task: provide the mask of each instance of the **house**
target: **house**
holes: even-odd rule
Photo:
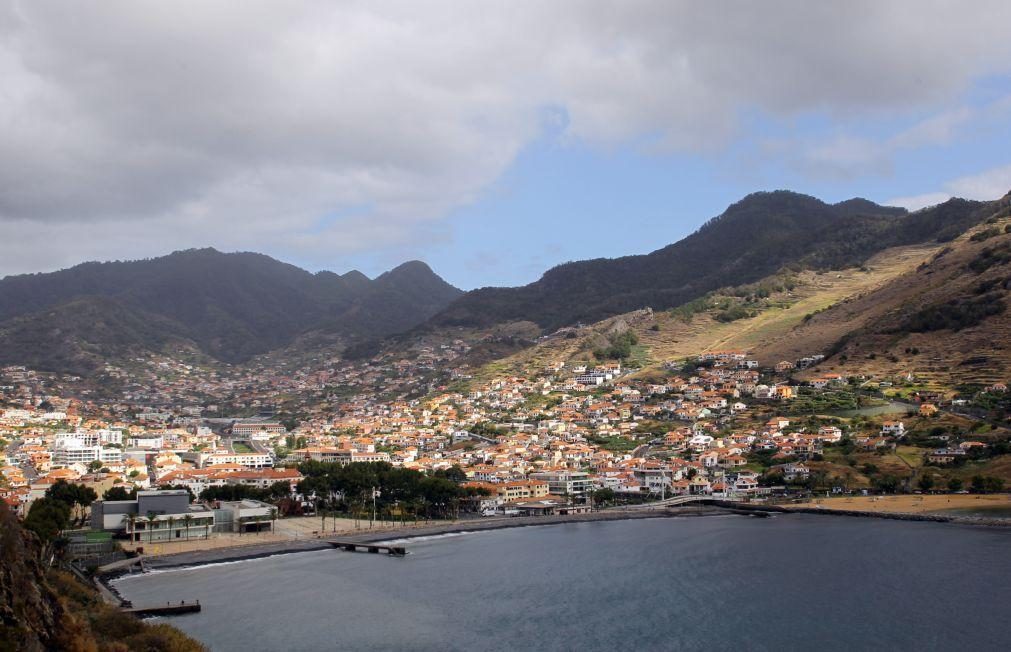
[[[781,400],[792,399],[795,395],[793,387],[786,385],[779,385],[774,388],[774,397]]]
[[[960,459],[964,459],[966,454],[964,449],[958,448],[956,449],[938,449],[931,452],[927,455],[927,459],[928,463],[940,465],[946,465],[951,464]]]
[[[886,421],[882,424],[881,433],[883,435],[900,436],[904,435],[905,430],[903,421]]]
[[[939,411],[938,407],[932,403],[924,403],[920,405],[918,412],[920,416],[929,417],[934,415],[938,413]]]
[[[747,460],[744,456],[737,454],[733,454],[723,458],[722,465],[727,468],[734,468],[748,465],[747,464]]]
[[[835,426],[821,426],[818,431],[818,435],[823,441],[832,442],[839,442],[842,438],[842,430]]]
[[[507,513],[514,510],[522,516],[535,516],[561,514],[572,514],[589,512],[592,508],[588,505],[584,505],[580,506],[571,504],[566,501],[552,498],[544,498],[535,500],[519,501],[508,503],[504,506]]]
[[[758,483],[755,477],[748,475],[740,475],[734,483],[734,490],[738,492],[752,492],[758,489]]]
[[[802,464],[796,463],[780,465],[774,468],[782,471],[784,480],[790,482],[800,480],[806,480],[810,474],[809,468]]]

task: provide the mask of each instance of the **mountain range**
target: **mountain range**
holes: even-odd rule
[[[860,198],[829,205],[813,197],[786,191],[750,194],[683,240],[648,254],[568,263],[551,269],[536,282],[519,288],[485,288],[467,293],[433,318],[429,324],[443,326],[481,326],[528,319],[549,330],[578,322],[589,323],[646,306],[658,309],[673,308],[721,287],[754,282],[789,264],[824,269],[853,265],[888,247],[953,238],[982,218],[986,203],[955,199],[912,214],[901,208],[885,207]]]
[[[373,350],[368,342],[406,332],[430,332],[457,327],[484,328],[512,322],[532,322],[545,332],[580,322],[592,322],[647,306],[658,310],[680,306],[718,288],[754,282],[785,268],[831,269],[857,265],[889,247],[951,240],[993,212],[990,203],[955,199],[914,213],[857,198],[833,204],[787,190],[750,194],[685,238],[648,254],[567,263],[549,270],[538,281],[518,288],[485,288],[465,293],[443,281],[424,262],[408,262],[372,280],[360,273],[309,272],[258,253],[222,253],[210,248],[181,251],[164,257],[127,262],[87,263],[59,272],[12,276],[0,280],[0,363],[29,365],[35,369],[86,373],[106,360],[141,351],[159,351],[180,342],[222,362],[241,363],[256,355],[286,347],[305,334],[324,334],[343,345],[358,343],[357,350]]]
[[[203,353],[224,362],[243,362],[255,355],[286,346],[298,336],[311,330],[332,333],[345,341],[364,336],[382,336],[406,330],[425,321],[462,293],[420,262],[408,262],[372,280],[356,270],[343,275],[323,271],[315,274],[257,253],[222,253],[213,249],[179,251],[159,258],[126,262],[87,263],[53,273],[10,276],[0,280],[0,362],[26,364],[45,370],[86,372],[104,359],[140,350],[160,350],[172,342],[188,343]]]

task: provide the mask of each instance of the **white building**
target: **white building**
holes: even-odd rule
[[[588,473],[581,471],[566,471],[552,471],[536,472],[529,475],[530,479],[543,481],[548,483],[550,493],[555,495],[584,496],[592,490],[593,484]]]

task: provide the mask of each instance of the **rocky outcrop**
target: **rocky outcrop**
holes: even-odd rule
[[[62,637],[71,616],[46,582],[44,570],[38,560],[40,545],[35,536],[23,529],[4,503],[0,500],[0,650],[45,650],[65,647],[66,640]]]

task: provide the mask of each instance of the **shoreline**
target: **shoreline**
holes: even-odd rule
[[[733,513],[720,507],[707,507],[645,509],[622,511],[600,511],[587,514],[498,518],[487,520],[470,520],[379,530],[299,541],[274,542],[231,548],[222,548],[176,553],[154,557],[144,557],[144,565],[152,571],[258,559],[277,555],[333,549],[331,542],[372,543],[415,539],[425,537],[527,527],[546,526],[570,523],[602,522],[641,519],[733,515]],[[106,574],[105,579],[114,579],[123,573]]]
[[[944,514],[876,511],[849,510],[821,507],[741,504],[729,503],[722,505],[718,501],[715,505],[729,509],[733,509],[739,512],[763,512],[781,514],[809,514],[880,519],[919,522],[927,522],[947,524],[1004,528],[1011,527],[1011,518],[1000,518],[952,514],[948,515]]]
[[[751,511],[775,514],[811,514],[907,521],[914,521],[990,527],[1011,527],[1011,519],[989,518],[972,516],[860,511],[822,508],[730,503],[715,500],[704,506],[647,509],[607,510],[587,514],[499,518],[491,520],[470,520],[370,531],[309,540],[296,540],[266,543],[230,548],[219,548],[183,552],[143,558],[145,567],[154,570],[163,570],[260,559],[278,555],[333,549],[332,542],[367,543],[407,540],[434,536],[575,523],[602,522],[643,519],[737,515],[747,517]],[[102,581],[107,582],[128,573],[124,572],[102,573]]]

